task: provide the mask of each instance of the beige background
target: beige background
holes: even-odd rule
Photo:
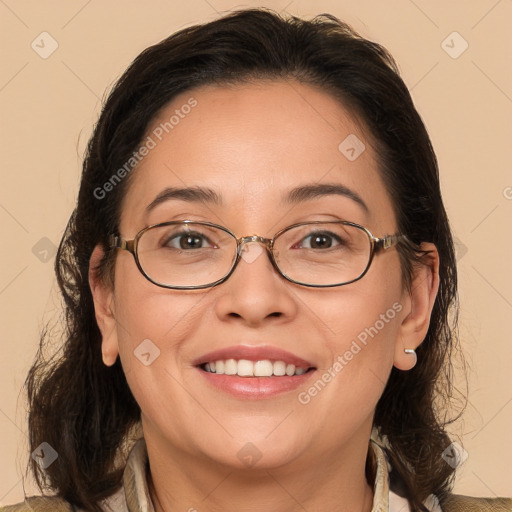
[[[24,378],[35,353],[39,332],[45,321],[60,314],[53,275],[53,251],[60,238],[76,197],[82,153],[106,90],[140,51],[183,26],[210,20],[233,7],[262,5],[303,17],[329,11],[353,25],[363,35],[384,44],[396,58],[431,135],[440,163],[444,198],[459,245],[461,316],[461,339],[470,368],[469,403],[464,419],[455,426],[469,457],[459,469],[455,491],[475,495],[512,495],[512,444],[510,437],[512,418],[512,343],[509,324],[512,316],[511,244],[512,180],[510,161],[512,135],[511,0],[455,0],[329,1],[281,0],[236,4],[229,0],[148,1],[26,1],[0,0],[2,69],[0,73],[1,153],[0,217],[2,244],[0,275],[0,302],[3,340],[0,362],[0,504],[12,503],[23,498],[23,476],[27,461],[26,410],[22,392]],[[44,60],[30,45],[45,30],[59,43],[56,51]],[[464,48],[464,40],[470,45],[458,58],[452,58],[445,50],[454,55]],[[30,481],[25,482],[26,491],[33,492]]]

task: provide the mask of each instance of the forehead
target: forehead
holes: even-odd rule
[[[362,197],[368,205],[367,221],[378,211],[380,216],[392,215],[391,203],[381,180],[375,155],[363,125],[346,110],[338,100],[316,88],[295,82],[270,82],[266,81],[232,86],[206,86],[183,93],[163,108],[148,127],[145,140],[151,140],[151,149],[134,170],[122,210],[121,225],[143,227],[146,208],[162,190],[168,187],[203,187],[215,191],[220,198],[219,207],[236,209],[238,217],[269,214],[286,205],[285,197],[290,190],[306,184],[340,184]],[[363,209],[344,198],[349,213]]]

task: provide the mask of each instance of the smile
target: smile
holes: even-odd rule
[[[268,359],[255,361],[244,359],[230,359],[224,360],[220,359],[206,363],[201,367],[204,371],[220,375],[236,376],[243,377],[279,377],[301,375],[307,372],[309,368],[301,367],[297,367],[293,364],[287,363],[280,360],[273,361]]]
[[[309,361],[279,347],[266,344],[256,345],[242,344],[221,348],[202,355],[192,362],[210,389],[226,393],[237,399],[244,400],[253,400],[270,399],[295,390],[305,385],[315,374],[316,366],[313,361]]]

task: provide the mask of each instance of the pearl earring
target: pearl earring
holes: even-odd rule
[[[404,349],[404,352],[408,355],[410,355],[414,357],[414,362],[412,367],[414,367],[416,365],[417,361],[417,355],[415,350],[413,349]]]

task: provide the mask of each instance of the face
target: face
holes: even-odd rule
[[[108,291],[113,320],[101,321],[104,354],[119,355],[130,387],[141,408],[146,439],[178,455],[242,468],[251,458],[267,469],[288,464],[300,467],[319,457],[346,453],[347,447],[368,442],[374,410],[394,362],[394,355],[410,306],[409,293],[404,289],[397,250],[391,248],[376,255],[367,274],[357,282],[334,288],[308,288],[286,281],[273,267],[262,245],[249,244],[251,257],[241,259],[233,274],[222,285],[200,290],[176,290],[159,288],[143,277],[128,251],[117,251],[114,288]],[[130,240],[145,226],[176,220],[209,221],[229,228],[237,237],[255,234],[270,238],[281,229],[297,222],[347,220],[367,227],[376,237],[397,232],[392,202],[378,172],[376,156],[361,126],[336,99],[310,86],[283,82],[264,82],[233,87],[203,87],[183,94],[161,111],[146,134],[156,143],[135,170],[122,206],[120,235]],[[252,377],[205,372],[205,362],[230,359],[260,362],[261,368],[292,365],[307,371],[301,375]],[[340,185],[351,192],[313,195],[296,202],[288,200],[291,189],[323,184]],[[168,188],[202,187],[215,191],[217,202],[182,195],[155,202],[155,198]],[[341,142],[356,136],[366,147],[357,158]],[[172,128],[161,129],[173,114]]]

